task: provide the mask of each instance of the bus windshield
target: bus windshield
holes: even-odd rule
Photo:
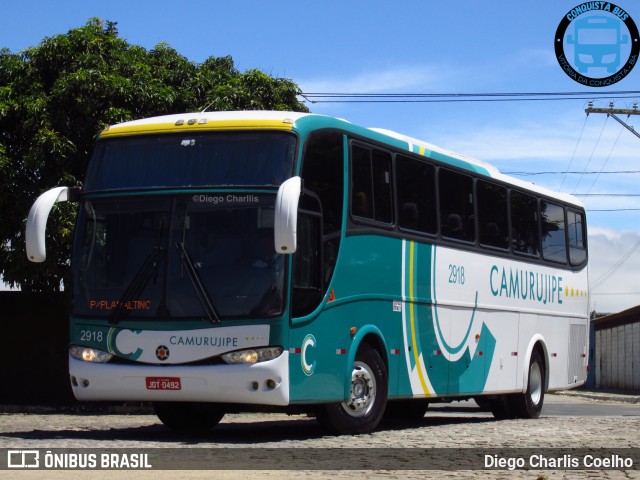
[[[281,314],[283,308],[284,256],[275,252],[273,234],[275,193],[220,193],[124,198],[104,198],[85,200],[81,203],[77,227],[74,254],[74,314],[103,318],[116,322],[124,318],[154,319],[207,318],[212,321],[244,317],[267,317]]]
[[[289,133],[267,131],[263,132],[187,132],[179,134],[143,135],[102,140],[98,143],[89,167],[83,190],[87,192],[105,190],[165,187],[234,186],[278,186],[292,174],[296,137]]]

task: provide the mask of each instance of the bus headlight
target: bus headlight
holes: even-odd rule
[[[111,360],[113,356],[112,354],[93,348],[76,346],[71,345],[69,351],[71,356],[76,359],[88,362],[101,363],[105,363]]]
[[[249,364],[258,363],[275,359],[281,355],[283,350],[282,347],[265,347],[263,348],[259,348],[240,350],[227,353],[220,355],[224,361],[229,364]]]

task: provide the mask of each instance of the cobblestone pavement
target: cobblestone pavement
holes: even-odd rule
[[[443,448],[457,450],[471,447],[482,448],[636,448],[640,446],[640,405],[638,415],[598,417],[544,416],[537,420],[519,420],[497,421],[487,413],[476,411],[446,411],[436,408],[417,424],[409,426],[389,426],[369,435],[353,436],[326,436],[312,417],[272,414],[227,415],[218,427],[206,434],[192,435],[179,435],[166,430],[153,415],[0,414],[0,448],[141,448],[315,448],[359,448],[370,449]],[[640,470],[513,470],[451,470],[357,470],[251,471],[222,470],[178,471],[94,471],[90,473],[92,479],[161,479],[214,478],[218,479],[285,478],[339,479],[344,478],[421,478],[462,478],[591,479],[595,478],[616,479],[640,478]],[[82,474],[68,471],[13,471],[0,471],[0,478],[38,479],[61,479]]]

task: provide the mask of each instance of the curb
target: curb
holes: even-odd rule
[[[581,390],[567,390],[563,391],[552,392],[554,395],[579,397],[598,401],[621,402],[625,403],[640,404],[640,395],[636,392],[623,393],[618,391],[611,391],[613,392],[605,391]]]

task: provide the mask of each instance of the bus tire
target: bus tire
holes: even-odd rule
[[[514,404],[515,394],[509,394],[507,395],[501,395],[496,398],[489,401],[489,408],[493,415],[497,420],[503,420],[514,419],[518,417],[514,409]]]
[[[525,393],[514,396],[512,407],[515,413],[518,418],[534,419],[539,417],[543,406],[546,375],[545,364],[538,348],[533,350],[529,364],[527,388]]]
[[[204,432],[210,430],[219,423],[224,416],[224,413],[216,404],[178,402],[153,402],[154,410],[157,416],[163,424],[172,430],[182,432]]]
[[[372,432],[379,424],[383,416],[387,402],[388,388],[388,379],[385,365],[377,350],[364,343],[357,352],[352,371],[350,397],[346,402],[332,404],[320,405],[316,415],[318,421],[329,432],[335,434],[360,434]]]

